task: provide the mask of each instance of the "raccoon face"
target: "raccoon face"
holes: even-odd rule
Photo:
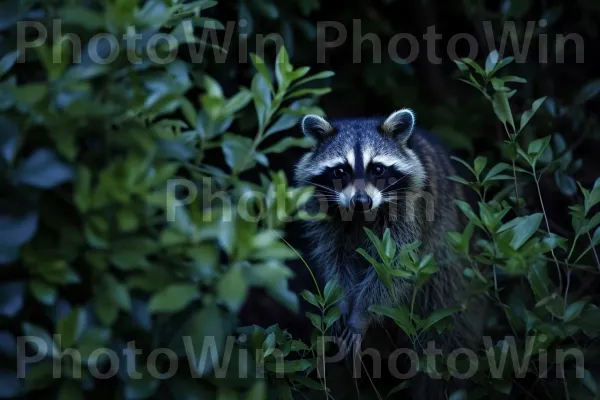
[[[316,115],[305,116],[302,121],[302,131],[316,141],[316,146],[299,161],[295,175],[298,183],[315,186],[315,197],[326,200],[329,205],[327,209],[331,211],[331,204],[362,213],[375,213],[382,205],[396,204],[405,192],[410,189],[420,189],[425,185],[426,175],[423,166],[416,154],[409,146],[416,119],[411,110],[403,109],[393,113],[384,120],[372,118],[328,121]]]

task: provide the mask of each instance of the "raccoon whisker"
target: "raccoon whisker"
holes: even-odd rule
[[[382,197],[383,200],[405,199],[409,197],[405,194],[398,192],[397,193],[393,192],[391,192],[384,194]]]
[[[337,194],[338,193],[334,190],[323,185],[307,181],[303,181],[300,183],[304,183],[306,184],[315,186],[326,190],[329,192]]]
[[[402,201],[406,199],[405,197],[392,197],[388,198],[383,198],[382,201],[387,202],[397,202]]]
[[[386,189],[387,189],[392,186],[400,182],[407,177],[406,175],[404,176],[400,179],[395,181],[388,185],[380,191],[383,193]]]
[[[399,195],[406,196],[405,192],[409,192],[409,189],[396,189],[398,190],[394,190],[381,193],[383,197],[397,196]]]
[[[404,204],[396,202],[388,201],[387,204],[390,204],[396,206],[403,206]]]
[[[383,194],[386,193],[397,193],[409,191],[411,190],[408,188],[399,188],[397,189],[389,190],[385,191],[381,191],[379,192]]]

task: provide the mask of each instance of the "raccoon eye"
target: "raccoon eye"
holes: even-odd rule
[[[344,168],[342,167],[335,167],[333,173],[334,171],[334,176],[340,178],[346,175],[346,172]]]
[[[376,176],[380,176],[385,172],[385,168],[383,165],[377,164],[375,164],[370,167],[370,171],[372,175]]]

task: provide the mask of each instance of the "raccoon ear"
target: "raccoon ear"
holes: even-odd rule
[[[413,133],[416,118],[413,111],[405,108],[397,111],[393,113],[383,122],[382,127],[384,134],[388,135],[397,140],[401,144],[405,144]]]
[[[314,114],[304,116],[301,122],[301,128],[303,133],[307,136],[311,137],[317,141],[321,141],[334,132],[333,127],[323,118]]]

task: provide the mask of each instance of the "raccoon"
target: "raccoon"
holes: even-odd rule
[[[447,178],[458,174],[446,148],[428,132],[416,127],[415,114],[411,109],[401,109],[384,118],[341,119],[329,121],[317,115],[306,115],[301,122],[301,131],[315,140],[315,146],[297,162],[294,175],[296,185],[314,185],[314,193],[307,205],[312,212],[323,211],[329,218],[306,222],[305,232],[312,248],[310,257],[319,270],[324,281],[335,279],[342,288],[343,296],[339,305],[342,315],[340,328],[343,339],[348,341],[355,354],[374,329],[385,326],[383,318],[367,310],[373,305],[392,307],[404,304],[410,306],[414,285],[406,279],[394,278],[392,289],[388,289],[372,266],[356,250],[361,247],[377,260],[378,255],[365,232],[366,226],[381,238],[387,227],[397,247],[420,240],[419,254],[432,253],[439,269],[419,291],[416,300],[420,315],[426,316],[436,309],[459,305],[466,297],[466,283],[463,276],[463,267],[447,243],[446,232],[462,232],[467,221],[454,202],[466,199],[462,186]],[[437,347],[447,352],[459,347],[473,348],[481,336],[483,301],[478,308],[469,307],[453,316],[453,328],[434,339]],[[430,385],[422,385],[425,394],[417,394],[417,398],[446,398]],[[395,346],[407,345],[406,338],[399,330],[393,340]],[[376,339],[375,347],[387,339]]]

